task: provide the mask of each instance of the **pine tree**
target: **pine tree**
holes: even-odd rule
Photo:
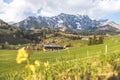
[[[92,38],[90,36],[88,45],[92,45]]]
[[[100,36],[98,42],[98,44],[103,44],[103,38],[104,37]]]
[[[97,38],[95,34],[93,37],[92,44],[94,44],[92,45],[97,44]]]

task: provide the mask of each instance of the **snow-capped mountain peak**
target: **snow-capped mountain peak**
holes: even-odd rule
[[[46,26],[45,27],[53,28],[64,27],[66,26],[68,28],[82,30],[91,30],[100,28],[107,25],[112,26],[115,28],[120,29],[120,26],[112,21],[113,20],[93,20],[86,15],[75,15],[62,13],[57,16],[49,17],[38,16],[40,17],[29,17],[26,19],[18,23],[17,22],[17,26],[19,23],[19,27],[25,28],[29,28],[33,27],[38,28]]]

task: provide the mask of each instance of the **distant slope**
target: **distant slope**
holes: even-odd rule
[[[120,30],[120,25],[116,24],[115,22],[111,20],[107,20],[107,21],[101,23],[101,28],[100,26],[99,30],[106,30],[119,32]]]
[[[13,44],[20,44],[27,43],[30,41],[24,38],[23,37],[21,33],[21,29],[16,27],[11,26],[7,23],[1,20],[0,21],[0,44],[6,44],[4,43]]]
[[[10,27],[11,26],[7,25],[9,24],[0,19],[0,29],[6,29]]]

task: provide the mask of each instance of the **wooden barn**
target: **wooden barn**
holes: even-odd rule
[[[55,44],[43,44],[43,50],[46,51],[51,51],[63,49],[63,47],[59,45]]]

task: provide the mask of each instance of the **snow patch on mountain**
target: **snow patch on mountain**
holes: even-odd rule
[[[77,29],[81,30],[81,24],[77,22],[76,21],[77,27]]]
[[[57,21],[59,25],[60,24],[64,22],[63,20],[59,20]]]

